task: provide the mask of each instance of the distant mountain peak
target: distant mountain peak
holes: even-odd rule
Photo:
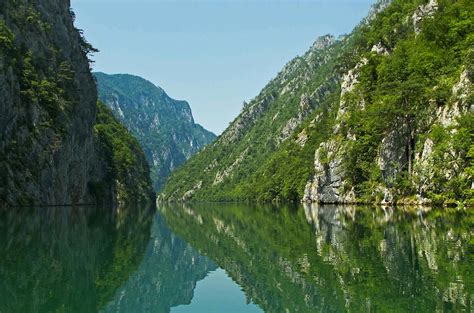
[[[137,138],[144,149],[147,160],[150,165],[152,178],[155,190],[159,190],[166,180],[173,169],[177,167],[213,140],[217,136],[195,123],[189,103],[183,100],[176,100],[168,96],[162,88],[141,77],[128,74],[117,74],[111,75],[103,73],[94,73],[98,84],[99,97]]]

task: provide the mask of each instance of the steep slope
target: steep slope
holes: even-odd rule
[[[101,202],[116,202],[116,182],[108,179],[107,168],[114,166],[110,163],[101,161],[102,152],[94,130],[96,119],[97,92],[93,77],[90,72],[87,54],[95,50],[85,40],[73,24],[74,15],[70,9],[70,1],[47,1],[5,0],[0,3],[0,171],[0,205],[45,205],[95,203],[97,193],[89,187],[100,184],[104,187]],[[147,181],[147,177],[137,173],[136,179]],[[141,164],[143,173],[147,171],[146,164]],[[127,182],[118,182],[127,186]]]
[[[464,201],[472,198],[473,154],[473,95],[472,91],[473,69],[473,17],[474,3],[470,0],[449,1],[396,0],[378,2],[369,16],[348,36],[337,39],[329,35],[318,39],[306,54],[291,61],[283,69],[242,112],[216,142],[205,149],[172,176],[162,195],[164,200],[299,200],[334,203],[367,201],[388,202],[424,202],[428,199],[439,201]]]
[[[113,115],[110,109],[100,102],[97,103],[98,109],[96,123],[94,127],[95,135],[95,140],[99,153],[99,159],[105,169],[105,176],[102,181],[89,183],[90,189],[98,200],[107,201],[110,193],[118,204],[135,204],[146,202],[151,199],[155,199],[148,165],[143,151],[139,143],[117,119]]]
[[[95,73],[100,99],[111,108],[115,116],[124,123],[134,136],[138,139],[144,150],[151,169],[151,174],[155,189],[159,191],[174,168],[178,167],[203,147],[215,139],[215,135],[194,122],[189,103],[172,99],[161,88],[142,78],[135,76],[122,74],[118,75],[109,75],[102,73]]]

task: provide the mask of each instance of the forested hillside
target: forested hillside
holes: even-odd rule
[[[178,167],[203,147],[214,140],[216,136],[212,133],[206,130],[200,125],[195,123],[189,104],[185,101],[175,100],[168,96],[164,90],[141,77],[125,74],[110,75],[102,73],[94,73],[98,87],[99,97],[112,111],[115,117],[121,121],[139,141],[142,146],[151,169],[151,175],[155,190],[160,190],[166,180],[174,169]]]
[[[474,127],[472,82],[474,78],[474,2],[470,0],[394,0],[378,2],[368,16],[350,35],[337,38],[328,35],[317,40],[307,53],[294,59],[255,97],[216,142],[206,148],[172,175],[161,197],[165,200],[298,200],[332,203],[355,202],[409,202],[424,203],[433,202],[456,203],[473,201],[474,152],[473,143]]]

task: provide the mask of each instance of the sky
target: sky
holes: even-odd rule
[[[374,0],[215,0],[72,0],[72,6],[76,14],[76,27],[83,29],[87,40],[101,52],[94,54],[94,70],[111,74],[126,73],[140,76],[163,88],[172,98],[189,101],[196,121],[216,134],[220,134],[239,113],[244,102],[253,99],[268,82],[293,58],[304,53],[319,36],[326,34],[339,35],[349,33],[367,13]]]

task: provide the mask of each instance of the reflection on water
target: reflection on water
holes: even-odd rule
[[[210,273],[206,278],[197,284],[192,301],[189,305],[181,305],[171,309],[171,313],[187,313],[191,312],[196,313],[222,312],[231,313],[259,313],[263,312],[259,307],[254,304],[248,302],[245,295],[240,288],[228,275],[223,269],[218,269],[215,271]]]
[[[141,261],[150,235],[150,227],[153,215],[150,210],[127,209],[123,208],[117,211],[87,207],[75,208],[63,207],[53,208],[17,209],[0,209],[0,313],[33,312],[96,312],[114,296],[118,288],[127,281],[130,274],[134,272]]]
[[[171,307],[191,303],[196,283],[206,277],[208,272],[216,269],[216,265],[209,259],[201,255],[187,243],[172,233],[163,221],[160,215],[156,215],[154,221],[151,232],[151,238],[146,251],[145,256],[137,271],[130,277],[128,282],[117,292],[117,296],[106,306],[104,312],[154,312],[158,313],[169,312]]]
[[[265,206],[235,204],[161,205],[156,216],[148,210],[126,209],[116,211],[88,208],[61,208],[0,210],[0,312],[207,312],[212,311],[241,312],[390,312],[473,312],[474,292],[473,256],[474,248],[473,232],[474,216],[473,212],[444,211],[434,210],[429,212],[346,206]]]
[[[302,208],[237,205],[204,205],[161,207],[162,211],[172,229],[227,272],[243,289],[251,301],[258,304],[265,312],[372,312],[376,311],[405,312],[472,312],[474,298],[472,266],[473,262],[473,213],[440,211],[422,212],[364,207],[307,205]]]

